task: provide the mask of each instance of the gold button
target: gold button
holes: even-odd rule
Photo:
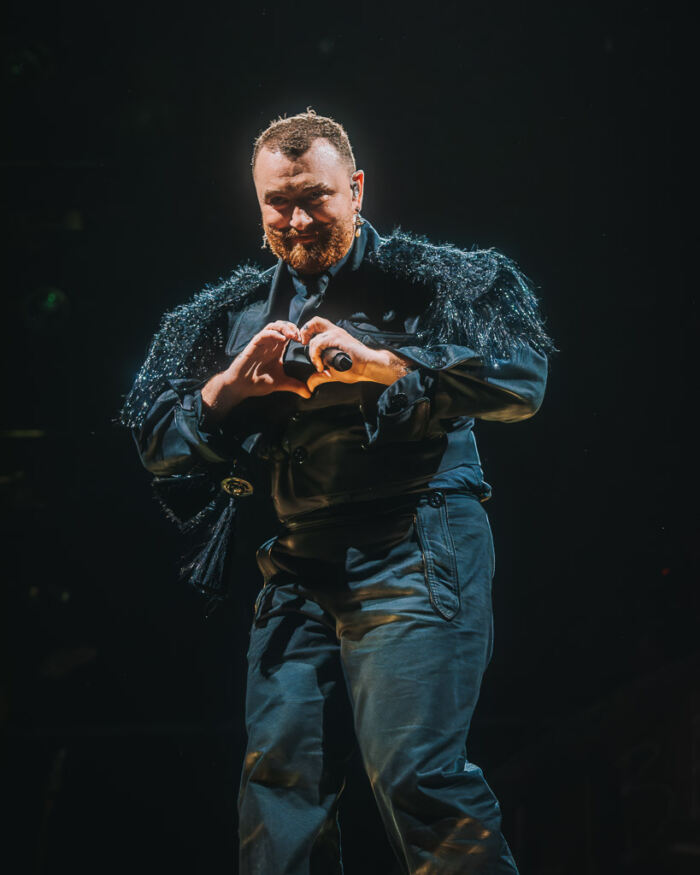
[[[242,478],[233,476],[225,477],[221,482],[221,488],[229,494],[235,497],[246,497],[252,494],[254,490],[252,484],[248,481]]]

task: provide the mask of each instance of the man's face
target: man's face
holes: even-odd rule
[[[353,242],[355,213],[361,206],[364,177],[363,171],[357,171],[351,175],[335,147],[326,139],[315,139],[305,153],[297,158],[290,158],[281,153],[264,147],[259,151],[253,173],[265,234],[271,250],[301,274],[319,273],[343,257]],[[351,184],[357,182],[357,194],[352,193]]]

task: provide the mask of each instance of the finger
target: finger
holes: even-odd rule
[[[285,336],[282,332],[272,329],[265,328],[253,337],[249,344],[249,348],[254,348],[262,343],[274,340],[274,341],[286,343],[289,338]]]
[[[319,373],[325,369],[325,365],[322,360],[322,354],[323,350],[332,344],[329,341],[329,335],[325,333],[314,335],[308,345],[308,354],[311,362]]]
[[[311,391],[305,383],[295,379],[289,379],[291,380],[277,381],[277,391],[289,391],[308,399],[311,395]]]
[[[275,330],[285,335],[285,337],[293,339],[300,339],[300,332],[297,326],[293,323],[283,320],[277,320],[266,325],[265,329]]]
[[[326,370],[321,373],[312,374],[307,380],[306,384],[311,393],[321,384],[333,381],[333,377],[330,371]]]
[[[322,317],[316,316],[307,321],[301,328],[300,333],[302,343],[307,344],[310,338],[319,333],[335,327],[333,323]]]

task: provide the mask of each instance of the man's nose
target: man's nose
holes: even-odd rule
[[[291,227],[292,227],[299,232],[303,232],[312,222],[312,219],[301,207],[295,206],[290,223]]]

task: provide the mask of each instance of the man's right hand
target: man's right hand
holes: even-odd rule
[[[305,383],[286,375],[283,366],[283,357],[286,345],[290,339],[301,341],[299,329],[291,322],[279,320],[268,324],[256,334],[242,351],[233,361],[227,370],[212,377],[202,389],[202,399],[207,410],[207,421],[218,422],[235,406],[246,398],[265,395],[278,391],[294,392],[304,398],[312,396]]]

